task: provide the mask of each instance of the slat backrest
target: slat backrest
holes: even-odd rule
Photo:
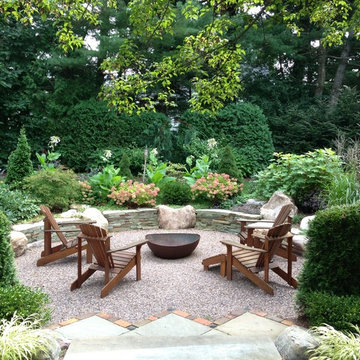
[[[97,226],[88,224],[79,225],[81,230],[82,236],[87,242],[91,249],[98,265],[104,267],[108,261],[109,268],[113,268],[113,263],[112,259],[111,254],[107,254],[107,250],[106,241],[108,237],[107,231]]]
[[[64,245],[66,246],[68,241],[62,232],[59,232],[61,229],[55,219],[51,211],[47,206],[43,205],[41,205],[40,208],[41,211],[45,217],[44,222],[47,220],[49,223],[52,229],[57,230],[58,230],[56,233],[59,238]]]
[[[275,226],[274,226],[267,232],[266,237],[269,243],[268,253],[269,255],[269,261],[271,261],[273,257],[281,245],[282,242],[285,237],[289,232],[291,229],[291,224],[289,223],[283,223],[283,224]],[[256,266],[260,268],[264,266],[264,263],[265,257],[263,253],[259,256]],[[265,249],[265,241],[264,243],[261,249]]]
[[[293,205],[291,204],[287,204],[282,207],[279,213],[275,219],[273,225],[274,226],[280,225],[286,223],[284,222],[288,222],[288,218],[290,214],[293,207]]]

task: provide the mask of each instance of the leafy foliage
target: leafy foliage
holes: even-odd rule
[[[191,200],[192,195],[190,186],[186,183],[178,181],[171,181],[161,186],[160,191],[161,202],[167,204],[180,205],[184,205],[188,204]]]
[[[20,185],[22,181],[26,176],[30,175],[33,171],[33,166],[30,158],[31,154],[30,146],[28,144],[25,129],[21,128],[20,134],[18,139],[18,143],[16,148],[10,155],[8,160],[8,164],[6,180],[7,183]]]
[[[132,179],[133,177],[133,176],[130,169],[130,160],[127,154],[125,153],[123,153],[119,166],[121,175],[128,179]]]
[[[231,177],[238,178],[241,176],[238,167],[237,167],[233,151],[231,147],[230,146],[226,146],[222,151],[220,160],[218,168],[219,173],[225,173],[231,176]]]
[[[129,180],[119,185],[117,188],[113,188],[109,196],[109,198],[114,200],[116,204],[120,205],[125,205],[131,208],[142,206],[155,206],[156,200],[159,190],[160,189],[153,184],[145,184],[130,180]]]
[[[194,157],[190,156],[186,159],[186,161],[190,168],[190,170],[184,174],[184,178],[186,181],[190,186],[194,184],[197,180],[203,177],[207,177],[210,171],[211,160],[210,160],[208,156],[205,155],[200,158],[196,160],[195,165],[196,166],[192,167],[193,162],[193,158]]]
[[[320,149],[301,155],[275,153],[276,157],[266,169],[257,174],[257,179],[256,183],[257,189],[257,195],[268,199],[275,191],[280,190],[294,198],[297,204],[301,206],[305,196],[315,191],[322,191],[331,181],[333,177],[340,169],[340,161],[333,151],[329,149]]]
[[[51,345],[55,340],[53,333],[42,331],[35,328],[40,325],[37,320],[31,317],[24,319],[15,314],[10,320],[2,319],[0,321],[0,356],[2,360],[25,359],[32,359],[44,356],[49,357]]]
[[[350,324],[360,325],[360,299],[359,295],[335,295],[332,293],[317,291],[302,294],[301,300],[303,313],[307,318],[311,326],[319,326],[325,323],[330,325],[339,330],[351,330]]]
[[[32,218],[38,215],[39,210],[38,205],[38,201],[34,199],[24,192],[19,190],[10,190],[9,186],[4,184],[0,183],[0,209],[8,218],[11,223],[15,223],[22,220],[27,220]]]
[[[9,320],[13,317],[15,313],[23,318],[31,316],[38,321],[40,325],[44,325],[50,321],[51,315],[51,311],[48,305],[50,303],[50,299],[48,295],[41,291],[41,289],[33,289],[27,286],[21,284],[17,284],[13,286],[6,286],[0,287],[0,302],[2,305],[0,309],[0,318],[3,319]]]
[[[13,285],[17,282],[16,275],[16,270],[14,260],[14,253],[11,247],[9,233],[10,235],[10,222],[2,211],[0,211],[0,289],[5,286]],[[3,303],[0,301],[1,304]],[[2,305],[1,308],[4,306]]]
[[[80,197],[80,185],[74,172],[70,170],[52,169],[50,170],[42,170],[24,179],[24,188],[43,204],[46,205],[55,211],[59,211],[68,209],[71,203]]]
[[[175,179],[166,175],[167,171],[167,163],[165,162],[160,162],[157,158],[157,149],[153,149],[150,153],[149,160],[146,171],[148,179],[148,182],[155,184],[157,186],[159,186],[173,180]]]

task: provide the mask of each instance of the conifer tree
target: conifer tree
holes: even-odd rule
[[[31,154],[31,150],[27,140],[25,129],[21,128],[16,149],[11,153],[8,159],[8,163],[6,181],[7,183],[12,184],[16,186],[20,186],[23,179],[27,176],[31,175],[33,171],[33,166],[30,158]]]
[[[120,168],[120,174],[128,179],[132,179],[133,177],[133,176],[130,169],[130,161],[128,156],[125,152],[122,156],[119,166]]]
[[[223,149],[219,165],[218,171],[221,173],[225,173],[231,176],[232,177],[239,179],[241,175],[237,166],[236,163],[235,157],[232,148],[228,145]]]
[[[17,282],[16,275],[16,270],[14,260],[14,253],[11,247],[10,239],[9,235],[10,231],[10,222],[2,211],[0,211],[0,287],[8,285],[13,285]]]

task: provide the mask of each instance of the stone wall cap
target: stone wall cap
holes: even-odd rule
[[[21,232],[37,228],[41,226],[43,226],[43,221],[39,221],[39,222],[24,224],[17,224],[12,226],[12,228],[14,231],[18,231]]]
[[[196,209],[196,213],[216,213],[229,215],[232,214],[242,218],[253,219],[258,220],[256,219],[261,219],[261,216],[257,214],[252,214],[240,212],[233,211],[229,210],[221,209]]]

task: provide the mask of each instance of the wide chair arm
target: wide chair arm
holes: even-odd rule
[[[248,250],[261,253],[265,253],[267,251],[265,250],[253,247],[250,247],[234,241],[230,240],[221,240],[220,242],[225,245],[230,246],[231,246],[242,249],[247,250]]]
[[[147,240],[140,240],[129,244],[116,249],[110,250],[107,251],[108,254],[110,254],[117,251],[121,251],[129,249],[135,247],[140,246],[140,247],[146,243],[147,243]]]

